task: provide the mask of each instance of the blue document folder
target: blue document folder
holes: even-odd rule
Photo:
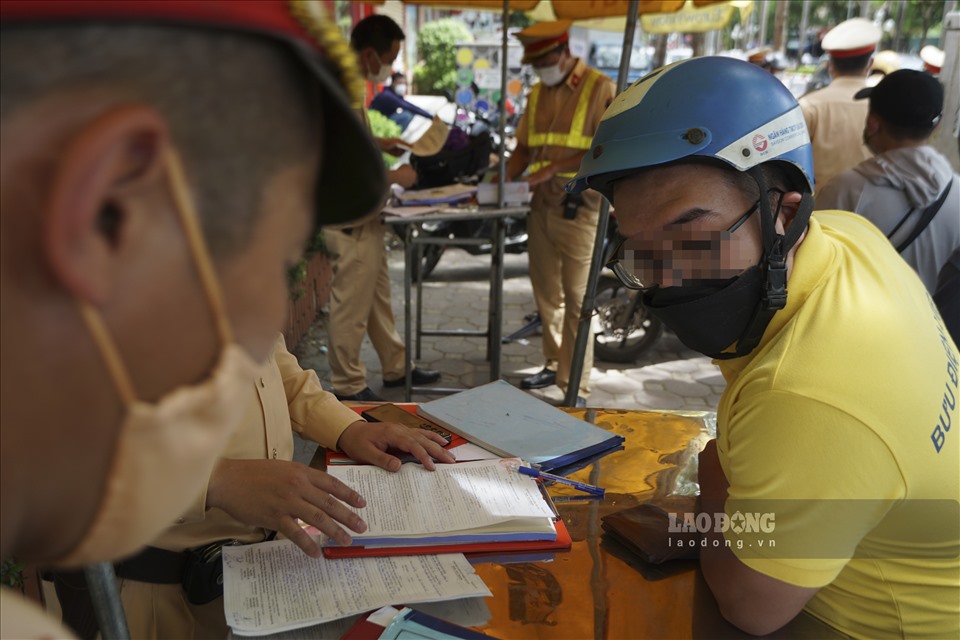
[[[419,405],[417,410],[420,415],[480,446],[505,457],[520,457],[546,471],[567,467],[583,459],[616,449],[622,445],[624,438],[573,416],[514,387],[505,381],[501,380]]]

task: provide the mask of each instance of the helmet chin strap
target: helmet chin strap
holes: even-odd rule
[[[784,235],[776,232],[776,222],[781,206],[780,200],[776,211],[772,211],[768,196],[769,188],[762,170],[758,165],[747,171],[759,186],[760,200],[761,226],[763,250],[759,265],[762,272],[762,287],[761,298],[744,332],[737,341],[735,352],[718,354],[717,359],[731,359],[749,354],[759,343],[765,330],[775,313],[786,306],[787,298],[787,256],[806,228],[813,208],[813,196],[809,193],[803,193],[797,212]]]

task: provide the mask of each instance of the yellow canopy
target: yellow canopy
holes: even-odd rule
[[[580,22],[611,17],[624,17],[628,9],[629,0],[509,0],[509,10],[528,12],[534,19],[542,20],[568,19]],[[465,10],[480,10],[503,11],[503,0],[402,0],[406,4],[431,6]],[[729,0],[639,0],[638,14],[647,14],[679,11],[688,1],[697,7],[702,7],[712,4],[724,3]],[[369,4],[383,4],[383,0],[360,0]]]

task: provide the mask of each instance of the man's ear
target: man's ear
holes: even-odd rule
[[[68,141],[55,166],[50,197],[43,211],[42,247],[50,269],[58,281],[77,298],[94,304],[101,303],[109,297],[113,279],[117,271],[114,263],[120,252],[130,221],[130,202],[166,182],[162,164],[165,145],[170,144],[165,120],[153,109],[144,105],[129,105],[108,110],[86,124]]]
[[[881,126],[881,120],[874,112],[868,112],[868,114],[865,122],[864,137],[870,137],[878,133]]]
[[[790,226],[798,211],[802,196],[801,192],[791,191],[783,194],[780,203],[781,203],[777,226],[783,228],[778,230],[781,232]]]

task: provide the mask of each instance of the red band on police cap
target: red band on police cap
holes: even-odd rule
[[[288,10],[288,4],[282,0],[248,0],[240,2],[235,0],[137,0],[133,1],[103,0],[3,0],[0,4],[0,18],[4,23],[21,22],[44,22],[80,20],[145,20],[230,28],[289,36],[318,48],[318,43],[305,32]]]
[[[526,57],[535,57],[551,50],[561,44],[568,42],[570,36],[565,32],[558,37],[538,41],[524,47]]]
[[[850,58],[867,54],[875,50],[877,45],[869,45],[867,46],[855,49],[837,50],[829,50],[829,56],[837,58]]]

